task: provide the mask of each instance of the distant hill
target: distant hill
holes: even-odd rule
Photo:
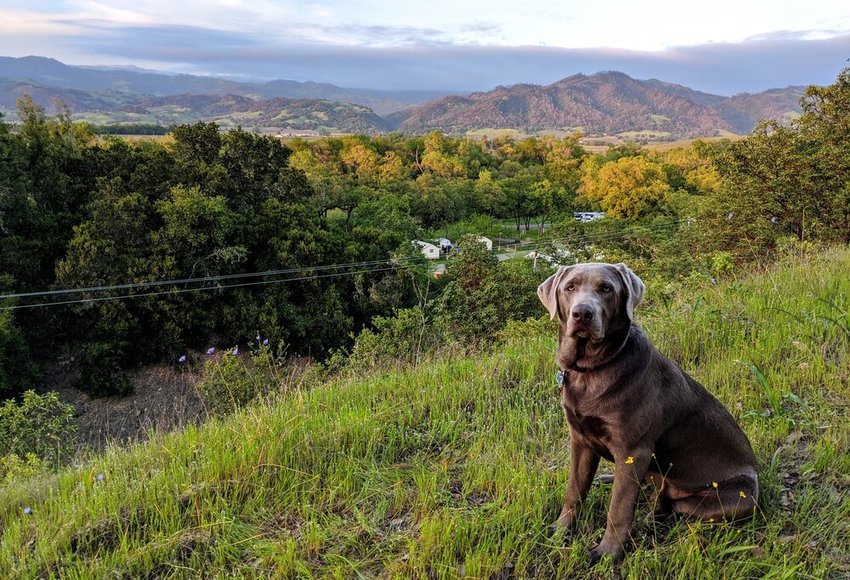
[[[231,81],[215,77],[180,74],[176,75],[125,69],[85,67],[67,65],[51,58],[30,56],[20,58],[0,57],[0,77],[16,80],[28,81],[44,86],[69,89],[102,91],[111,90],[129,93],[163,95],[187,93],[206,93],[213,94],[246,93],[251,85]]]
[[[199,120],[214,121],[225,127],[239,125],[245,128],[255,128],[267,130],[295,130],[342,133],[379,133],[389,130],[388,122],[368,108],[359,105],[323,99],[292,99],[280,97],[256,100],[235,95],[216,96],[206,95],[180,95],[164,97],[147,97],[139,100],[139,106],[149,113],[156,116],[158,123],[164,124],[185,122],[186,110],[191,111]]]
[[[789,87],[782,89],[774,89],[754,94],[744,93],[733,96],[718,104],[714,107],[729,124],[735,133],[748,133],[762,119],[775,119],[780,120],[794,118],[800,115],[801,109],[798,102],[805,92],[805,87]]]
[[[388,121],[377,115],[369,107],[324,99],[292,99],[280,97],[269,99],[255,99],[235,94],[188,94],[161,96],[135,95],[113,91],[89,91],[44,87],[33,83],[11,81],[0,79],[0,110],[14,111],[17,98],[28,93],[35,101],[51,110],[57,100],[64,102],[77,117],[99,125],[134,123],[165,125],[188,123],[199,121],[214,121],[225,127],[254,128],[265,131],[308,131],[336,133],[378,133],[388,131],[391,127]]]
[[[118,68],[112,67],[86,67],[67,65],[51,58],[30,56],[20,58],[0,57],[0,79],[28,82],[44,87],[90,91],[115,91],[129,94],[163,96],[187,94],[237,95],[260,99],[267,99],[276,97],[322,99],[346,102],[366,106],[382,116],[445,95],[443,91],[396,91],[350,88],[344,88],[332,84],[286,80],[277,80],[269,82],[239,82],[215,77],[183,74],[166,74],[147,71],[133,67]]]
[[[76,112],[96,110],[108,110],[117,106],[126,99],[126,95],[118,93],[112,95],[107,91],[98,92],[74,89],[66,89],[44,86],[28,81],[22,81],[0,78],[0,111],[16,111],[16,100],[27,93],[35,102],[47,108],[51,109],[56,100],[60,100],[68,106],[71,110]]]
[[[502,129],[518,129],[528,132],[547,130],[580,130],[587,135],[614,135],[632,132],[677,137],[715,136],[723,132],[748,133],[760,118],[780,118],[799,113],[797,101],[805,89],[801,87],[793,87],[756,94],[725,97],[710,94],[656,80],[644,81],[634,79],[622,73],[612,71],[589,75],[578,74],[545,86],[523,84],[497,88],[489,92],[475,93],[465,97],[453,96],[441,98],[392,117],[403,132],[424,132],[437,129],[452,132],[464,132],[483,128]]]
[[[283,80],[249,83],[211,77],[164,74],[132,68],[77,67],[44,57],[0,58],[0,110],[13,115],[17,98],[26,93],[48,109],[56,99],[65,102],[76,116],[99,125],[126,123],[172,124],[207,120],[229,127],[237,125],[266,131],[381,132],[396,130],[412,134],[437,130],[460,134],[472,131],[510,129],[530,133],[545,131],[582,131],[586,136],[617,135],[633,139],[659,140],[749,133],[760,119],[788,120],[800,114],[799,100],[806,88],[794,87],[725,97],[658,80],[637,80],[621,72],[609,71],[592,75],[576,74],[546,86],[519,84],[463,96],[424,91],[387,91],[343,88],[332,84]]]

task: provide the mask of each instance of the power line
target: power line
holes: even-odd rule
[[[0,295],[0,300],[4,299],[38,297],[96,292],[136,289],[178,284],[205,283],[244,278],[263,277],[347,268],[356,267],[361,267],[409,261],[415,258],[396,258],[392,259],[379,260],[296,268],[211,276],[132,283],[113,285],[104,285],[89,287],[30,292]]]
[[[308,272],[324,272],[349,268],[366,268],[361,270],[320,274],[254,282],[208,286],[201,286],[135,294],[125,294],[68,300],[52,301],[0,307],[0,311],[52,306],[100,302],[124,299],[180,294],[190,292],[216,290],[309,280],[366,273],[387,271],[402,267],[419,257],[406,257],[348,263],[210,276],[109,285],[19,293],[0,295],[0,300],[9,299],[60,296],[77,294],[141,289],[184,284],[194,284],[253,278],[300,274]],[[635,233],[663,231],[668,228],[692,220],[685,219],[653,224],[649,227],[631,226],[631,230],[624,229],[617,231],[571,236],[549,240],[541,240],[514,245],[516,249],[536,249],[547,244],[566,243],[589,243],[622,238]],[[371,266],[387,266],[391,266],[384,268],[371,268]]]
[[[0,307],[0,311],[53,306],[100,302],[125,299],[179,294],[191,292],[218,290],[299,281],[304,281],[317,279],[387,271],[409,267],[405,265],[380,268],[374,268],[354,271],[320,274],[313,276],[298,277],[223,285],[175,289],[137,294],[124,294],[116,296],[104,296],[63,301],[42,302],[38,303]]]

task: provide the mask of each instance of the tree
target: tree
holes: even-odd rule
[[[459,252],[451,257],[447,265],[445,278],[447,283],[437,302],[436,313],[438,324],[445,324],[456,339],[463,343],[475,342],[496,333],[510,320],[522,319],[539,314],[539,304],[535,291],[536,287],[551,273],[548,267],[540,267],[535,271],[533,260],[517,259],[501,262],[480,242],[473,237],[466,237],[459,244]]]
[[[0,400],[13,397],[28,389],[34,388],[38,373],[31,356],[25,337],[14,320],[11,311],[0,311]]]
[[[534,213],[537,217],[538,232],[542,232],[545,223],[553,218],[556,213],[568,212],[572,212],[574,196],[568,195],[564,187],[546,179],[537,182],[532,186],[530,191],[531,205],[534,209]]]
[[[137,193],[127,193],[120,178],[100,180],[90,207],[90,218],[74,228],[74,236],[69,243],[66,257],[56,266],[56,282],[60,287],[68,288],[118,284],[149,279],[151,249],[150,232],[154,223],[154,207],[146,197]],[[123,371],[144,359],[160,343],[149,340],[150,327],[142,329],[136,307],[125,301],[83,302],[71,307],[69,329],[70,337],[77,347],[81,371],[81,387],[102,394],[128,391],[130,386]]]
[[[544,175],[549,181],[562,187],[568,195],[574,196],[580,184],[581,176],[581,163],[588,153],[578,145],[578,136],[571,136],[558,140],[551,138],[546,138],[543,142],[546,148],[544,154]]]
[[[824,87],[810,86],[801,100],[803,112],[798,122],[799,131],[807,139],[813,141],[818,145],[812,159],[814,172],[820,177],[818,181],[819,188],[818,197],[824,201],[818,213],[828,208],[836,232],[846,243],[850,242],[850,149],[847,144],[850,143],[850,68],[845,68],[839,74],[834,84]]]
[[[220,137],[221,149],[206,163],[220,165],[225,169],[226,179],[221,189],[212,191],[227,198],[234,209],[247,215],[270,195],[273,187],[279,180],[281,170],[286,168],[291,152],[280,140],[270,136],[261,136],[248,133],[240,129],[226,131]],[[204,134],[210,130],[204,127]]]
[[[663,210],[663,205],[667,202],[671,189],[662,166],[641,156],[627,156],[599,165],[586,162],[579,191],[580,199],[594,203],[598,203],[605,212],[613,217],[621,217],[633,220],[644,218]]]
[[[516,174],[499,180],[498,184],[504,195],[508,214],[514,218],[517,230],[520,231],[523,224],[528,231],[532,217],[543,210],[539,205],[540,199],[531,192],[539,178],[539,167],[534,167],[520,169]]]
[[[221,137],[218,126],[214,123],[198,123],[175,126],[171,132],[174,142],[173,149],[176,160],[186,169],[193,169],[200,173],[217,162],[222,143]]]
[[[810,158],[814,153],[812,142],[805,139],[794,129],[771,122],[762,122],[748,138],[732,145],[723,155],[718,166],[725,183],[716,197],[719,202],[715,212],[720,223],[727,222],[726,227],[718,229],[730,231],[734,237],[754,244],[757,239],[771,244],[784,226],[800,239],[805,237],[807,229],[812,230],[819,219],[816,215],[823,200],[814,194],[815,185]],[[774,220],[781,227],[775,227]]]
[[[690,233],[691,247],[704,251],[721,251],[763,255],[789,234],[802,241],[813,239],[850,241],[850,155],[846,144],[850,134],[850,69],[844,69],[834,84],[827,87],[810,87],[801,101],[804,113],[798,120],[787,125],[774,122],[763,122],[745,139],[727,144],[713,153],[716,169],[721,179],[719,187],[709,195],[700,217],[706,226]]]
[[[663,165],[668,178],[671,188],[684,190],[691,195],[704,195],[713,193],[719,188],[721,179],[714,162],[716,147],[706,142],[697,140],[685,147],[679,147],[660,153],[657,158]]]
[[[479,174],[473,185],[474,206],[476,211],[480,213],[484,213],[501,218],[510,216],[507,206],[507,199],[504,191],[499,185],[493,174],[492,170],[484,169]]]
[[[498,306],[491,303],[483,292],[486,283],[494,273],[498,265],[497,257],[487,250],[485,245],[471,237],[461,239],[458,245],[458,252],[452,256],[447,264],[445,278],[446,284],[436,306],[437,316],[446,322],[454,335],[466,343],[472,341],[481,336],[482,329],[493,329],[497,318]]]
[[[424,140],[424,152],[419,163],[424,170],[444,178],[466,177],[467,171],[457,154],[457,143],[437,130],[428,134]]]
[[[55,118],[48,118],[43,108],[35,104],[27,94],[18,101],[18,114],[21,121],[16,137],[3,139],[14,151],[11,159],[14,183],[5,191],[6,197],[3,208],[9,236],[3,240],[5,255],[21,289],[42,289],[52,282],[55,264],[62,256],[75,224],[79,222],[88,193],[94,186],[93,176],[89,174],[83,164],[82,149],[90,143],[91,134],[84,125],[72,123],[66,108]]]
[[[377,187],[380,183],[380,166],[381,156],[363,139],[350,138],[341,156],[341,161],[347,175],[351,175],[356,184],[368,187]]]
[[[429,228],[437,227],[442,224],[457,218],[460,210],[457,199],[451,195],[452,190],[447,187],[449,182],[445,179],[438,177],[431,173],[421,174],[416,180],[411,191],[411,211],[414,216],[420,219],[424,227]]]
[[[5,282],[10,289],[35,287],[36,282],[32,280],[34,265],[42,261],[43,241],[30,236],[39,220],[37,204],[32,194],[22,140],[19,136],[11,132],[9,126],[0,118],[0,271],[7,275]]]

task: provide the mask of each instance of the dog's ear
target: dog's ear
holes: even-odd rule
[[[558,271],[537,287],[537,294],[540,300],[550,313],[550,319],[554,319],[558,312],[557,293],[560,283],[567,274],[574,266],[561,266]]]
[[[645,290],[645,286],[641,279],[627,266],[623,263],[619,263],[614,266],[621,278],[627,293],[626,300],[626,309],[629,320],[633,320],[635,307],[639,304],[643,297]]]

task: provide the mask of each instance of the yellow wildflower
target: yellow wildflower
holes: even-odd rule
[[[744,491],[739,491],[739,495],[741,498],[745,498],[747,497]]]
[[[718,483],[716,482],[712,482],[712,484],[713,488],[717,489],[718,487]]]
[[[628,456],[626,459],[625,463],[628,464],[632,464],[634,463],[634,459],[632,456]]]

